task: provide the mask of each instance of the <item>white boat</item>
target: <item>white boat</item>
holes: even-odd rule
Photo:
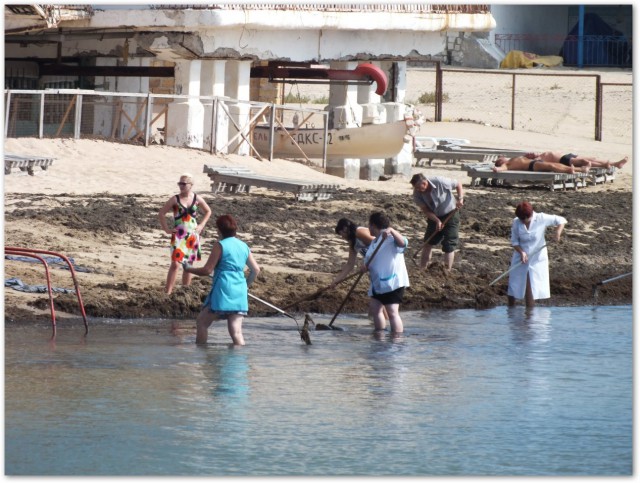
[[[366,124],[360,127],[335,129],[328,129],[327,152],[327,158],[337,159],[344,158],[387,158],[395,156],[401,151],[405,142],[409,142],[411,138],[405,138],[411,131],[411,123],[402,120],[390,123],[374,124]],[[307,158],[322,158],[324,143],[324,129],[296,128],[287,128],[288,134],[282,129],[276,128],[273,152],[273,157],[304,157],[302,151]],[[262,156],[269,157],[270,130],[268,126],[254,126],[252,137],[252,144]]]

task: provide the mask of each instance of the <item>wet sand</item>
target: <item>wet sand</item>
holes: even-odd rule
[[[209,278],[196,278],[190,287],[179,286],[170,297],[162,293],[169,261],[168,238],[159,227],[156,211],[174,192],[175,182],[182,171],[193,171],[196,181],[195,191],[202,194],[215,213],[204,233],[204,252],[207,257],[214,235],[214,217],[228,212],[240,220],[239,236],[248,242],[263,270],[251,292],[281,308],[326,286],[348,256],[345,243],[334,232],[335,223],[343,215],[364,224],[372,210],[384,210],[410,243],[407,261],[411,283],[401,310],[427,310],[431,308],[484,308],[506,303],[506,277],[490,289],[487,284],[508,269],[511,253],[509,238],[515,204],[529,199],[537,211],[562,215],[568,219],[562,244],[550,247],[551,298],[540,305],[588,305],[594,303],[592,288],[596,283],[632,270],[632,216],[631,163],[622,169],[614,182],[574,191],[550,191],[543,187],[468,188],[469,177],[458,165],[435,164],[415,171],[461,178],[467,190],[460,228],[461,243],[452,273],[448,274],[441,269],[442,251],[434,249],[434,265],[424,274],[410,259],[420,245],[426,224],[411,199],[409,181],[398,176],[386,181],[348,181],[323,174],[316,169],[300,163],[277,160],[271,163],[233,156],[215,158],[201,151],[156,146],[148,148],[95,141],[12,139],[5,142],[6,151],[50,155],[58,158],[49,171],[30,176],[14,173],[5,177],[5,244],[46,249],[64,253],[89,271],[78,273],[85,309],[90,317],[140,318],[147,317],[193,318],[211,286]],[[297,203],[291,194],[255,188],[249,195],[212,195],[202,165],[240,163],[256,170],[342,183],[344,187],[330,200]],[[7,321],[47,320],[49,315],[47,294],[25,294],[5,287],[5,317]],[[291,307],[290,311],[333,314],[351,286],[350,280],[313,301]],[[631,304],[632,285],[630,277],[603,286],[598,290],[598,304]],[[44,284],[42,267],[5,259],[5,278],[18,277],[28,284]],[[77,300],[74,294],[55,294],[55,305],[59,319],[79,317]],[[366,276],[344,306],[343,312],[364,313],[368,304]],[[53,286],[73,288],[68,271],[52,269]],[[251,300],[250,315],[267,315],[275,311]],[[470,137],[482,136],[479,126],[455,126]]]

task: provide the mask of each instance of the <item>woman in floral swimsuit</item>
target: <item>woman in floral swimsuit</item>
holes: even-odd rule
[[[193,184],[192,174],[182,174],[178,183],[180,194],[171,197],[160,210],[158,215],[162,229],[168,234],[171,234],[171,263],[166,281],[165,292],[170,295],[173,291],[179,268],[184,260],[190,265],[195,261],[201,259],[200,240],[200,234],[211,215],[211,209],[201,196],[191,191]],[[183,271],[182,281],[183,285],[188,286],[193,275]],[[171,211],[173,215],[173,228],[168,228],[166,215]],[[200,207],[204,214],[199,224],[196,215]]]

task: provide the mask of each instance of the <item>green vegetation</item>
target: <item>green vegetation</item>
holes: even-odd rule
[[[311,102],[311,98],[307,96],[301,96],[298,94],[295,95],[291,93],[290,93],[286,95],[284,99],[284,103],[309,103]]]
[[[328,104],[328,97],[325,96],[317,98],[312,98],[308,96],[301,96],[296,94],[288,93],[284,99],[284,103],[288,103],[311,104]]]
[[[435,104],[436,98],[436,93],[432,91],[433,92],[425,92],[421,94],[417,101],[417,104]],[[443,93],[442,96],[442,101],[446,103],[449,99],[449,97],[447,93]]]

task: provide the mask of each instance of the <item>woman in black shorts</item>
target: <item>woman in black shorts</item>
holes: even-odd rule
[[[390,227],[389,218],[381,212],[375,212],[369,218],[369,230],[375,238],[371,243],[365,257],[363,270],[369,270],[371,283],[368,293],[370,297],[370,313],[373,314],[375,330],[385,330],[386,324],[385,309],[388,316],[392,333],[403,333],[403,323],[399,313],[399,306],[403,298],[405,287],[409,287],[409,280],[404,257],[404,253],[408,245],[407,239],[396,230]],[[380,245],[380,249],[376,253],[376,250]]]

